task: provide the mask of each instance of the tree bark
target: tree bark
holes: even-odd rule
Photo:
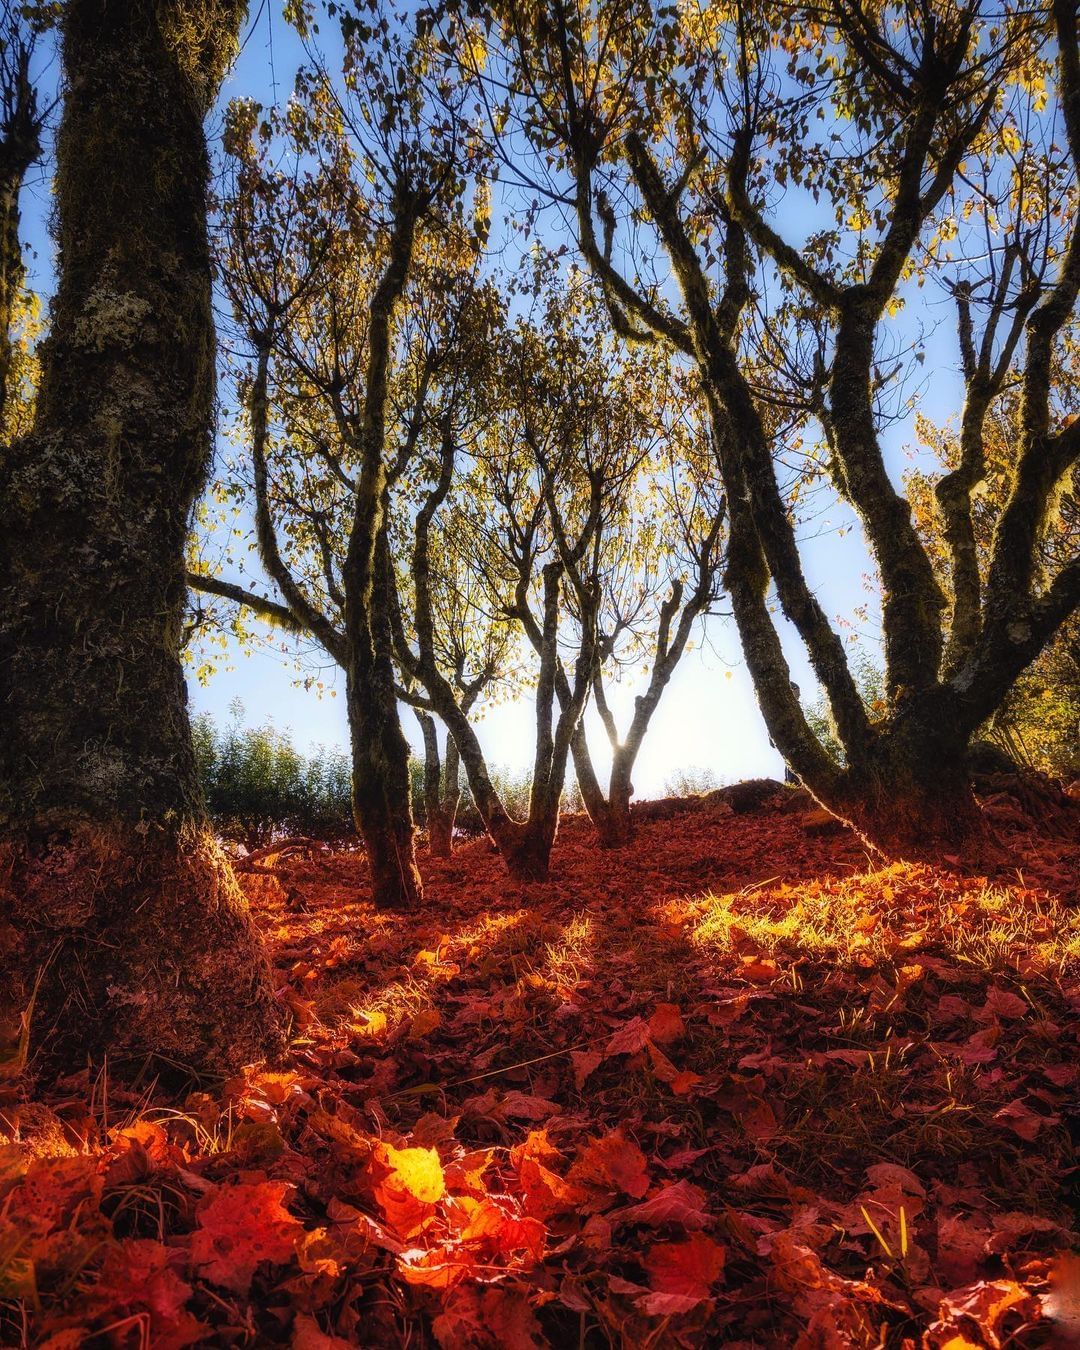
[[[434,857],[448,858],[452,856],[454,827],[460,796],[458,782],[459,760],[452,737],[447,736],[445,771],[440,754],[437,723],[431,714],[418,709],[416,715],[422,731],[425,755],[424,766],[424,807],[429,851]]]
[[[966,762],[967,734],[959,734],[950,719],[930,713],[892,727],[865,762],[846,771],[836,792],[822,796],[823,804],[847,821],[874,850],[890,857],[940,856],[943,851],[962,854],[980,851],[987,841],[986,823],[973,794]]]
[[[192,505],[204,482],[211,448],[215,357],[206,215],[208,164],[202,123],[235,45],[244,5],[120,0],[70,0],[64,19],[65,109],[58,142],[59,279],[33,432],[0,454],[0,915],[1,1013],[10,1020],[33,1004],[32,1043],[53,1066],[74,1070],[107,1053],[112,1063],[161,1061],[219,1071],[260,1057],[278,1041],[277,1020],[267,964],[239,889],[210,832],[198,786],[179,653],[185,597],[184,542]]]
[[[422,901],[422,884],[416,861],[409,766],[410,751],[399,717],[388,610],[391,566],[385,534],[380,532],[374,578],[367,603],[366,630],[351,632],[346,666],[348,715],[353,763],[352,790],[354,820],[365,844],[371,870],[373,900],[378,906],[392,909],[413,908]]]
[[[422,883],[416,863],[409,772],[409,745],[402,731],[395,690],[390,606],[394,584],[387,532],[386,424],[393,321],[409,276],[415,245],[419,205],[402,184],[398,187],[387,262],[369,308],[369,355],[360,432],[361,467],[344,570],[345,625],[348,638],[347,695],[353,754],[353,802],[355,819],[369,854],[375,903],[386,908],[412,908],[422,901]]]

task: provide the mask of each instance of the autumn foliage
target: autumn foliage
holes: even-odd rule
[[[0,1106],[0,1344],[50,1346],[291,1345],[299,1350],[436,1345],[452,1350],[564,1346],[927,1347],[932,1350],[1076,1344],[1080,1329],[1073,1165],[1078,1074],[1077,843],[1039,833],[991,802],[1016,867],[992,877],[925,863],[873,867],[851,833],[816,835],[782,802],[747,815],[705,798],[641,821],[634,849],[598,855],[585,819],[571,817],[557,841],[553,882],[523,887],[509,881],[484,841],[427,866],[428,910],[408,920],[372,910],[361,853],[266,856],[243,875],[292,1025],[291,1051],[276,1067],[253,1067],[225,1083],[162,1088],[171,1066],[149,1064],[122,1088],[106,1073],[70,1076],[39,1101],[9,1083]]]

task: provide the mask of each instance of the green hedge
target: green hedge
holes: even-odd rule
[[[195,751],[204,797],[215,828],[222,837],[254,849],[282,836],[304,836],[336,842],[354,838],[350,791],[351,766],[347,752],[318,747],[306,756],[296,749],[288,732],[282,732],[269,723],[260,727],[242,726],[238,708],[227,725],[221,728],[210,714],[202,714],[193,720]],[[491,779],[511,814],[522,819],[528,812],[530,775],[494,768]],[[464,783],[457,825],[466,834],[483,834],[482,822]],[[420,826],[424,826],[423,763],[415,759],[410,762],[414,816]],[[570,811],[582,809],[576,783],[569,782],[563,809]]]

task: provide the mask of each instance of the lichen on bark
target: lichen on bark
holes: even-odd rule
[[[28,436],[0,450],[0,943],[9,977],[0,993],[0,1016],[17,1016],[35,989],[33,1041],[43,1061],[76,1068],[89,1056],[140,1062],[155,1054],[189,1068],[224,1070],[274,1047],[278,1033],[268,969],[246,907],[206,821],[196,775],[179,647],[184,599],[184,542],[191,510],[209,463],[214,395],[214,340],[206,218],[208,163],[202,122],[224,54],[233,50],[243,6],[192,0],[72,0],[63,13],[64,111],[57,144],[59,274],[34,426]],[[170,24],[193,25],[203,33],[197,56],[170,36]]]

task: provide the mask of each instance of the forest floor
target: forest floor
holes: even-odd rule
[[[179,1348],[188,1345],[525,1350],[529,1347],[1001,1347],[1080,1345],[1080,1124],[1080,844],[1044,834],[1006,810],[997,826],[1012,863],[989,879],[952,863],[875,865],[850,833],[809,834],[801,815],[768,809],[737,815],[718,808],[686,809],[642,825],[632,848],[601,853],[585,821],[565,821],[548,885],[513,885],[483,840],[425,866],[426,907],[414,917],[381,916],[368,903],[360,854],[271,858],[242,878],[274,962],[294,1033],[286,1061],[181,1095],[82,1076],[37,1101],[0,1100],[0,1346]]]

